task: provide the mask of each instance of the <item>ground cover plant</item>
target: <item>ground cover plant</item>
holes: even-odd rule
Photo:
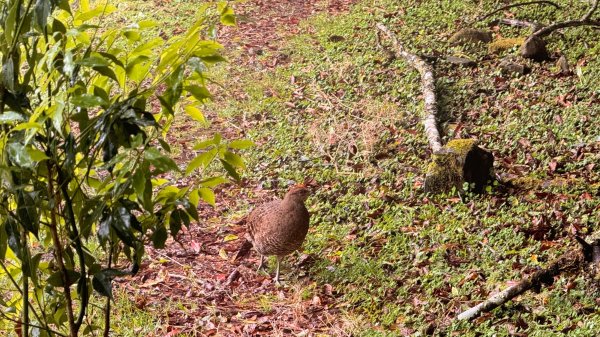
[[[261,167],[250,177],[270,187],[308,176],[314,178],[323,187],[313,199],[314,229],[305,250],[317,257],[309,272],[312,281],[332,285],[339,295],[339,305],[356,321],[370,322],[371,328],[359,327],[357,335],[418,335],[455,331],[460,335],[521,333],[535,335],[592,335],[597,324],[595,312],[596,290],[585,275],[561,275],[550,289],[542,289],[540,294],[528,294],[472,323],[452,323],[452,318],[463,309],[528,274],[569,249],[578,249],[571,235],[595,232],[598,221],[598,136],[594,126],[598,119],[597,54],[598,33],[590,28],[573,29],[549,40],[550,49],[564,53],[576,69],[573,76],[560,76],[554,63],[528,63],[533,72],[523,78],[503,74],[498,66],[501,57],[519,49],[505,50],[501,56],[491,55],[486,46],[450,47],[446,41],[453,33],[501,4],[490,2],[478,7],[463,2],[401,2],[366,2],[334,20],[325,13],[305,23],[305,34],[298,35],[271,57],[287,60],[286,64],[260,78],[249,78],[244,90],[250,96],[230,109],[243,112],[242,120],[257,121],[249,136],[260,146],[247,167]],[[436,198],[424,195],[420,189],[429,156],[420,125],[421,100],[417,74],[400,60],[390,61],[385,53],[376,47],[374,23],[382,20],[398,34],[405,45],[416,53],[467,56],[480,63],[475,69],[457,67],[440,62],[436,65],[448,137],[476,137],[497,157],[495,168],[500,181],[483,196]],[[552,8],[534,6],[507,13],[514,17],[546,23],[563,20],[562,14]],[[496,38],[526,36],[529,31],[496,26]],[[590,6],[582,4],[572,17],[580,17]],[[485,21],[475,27],[486,28]]]
[[[113,278],[135,274],[140,267],[146,244],[161,248],[169,235],[176,237],[181,228],[198,219],[197,206],[201,199],[210,203],[215,198],[211,189],[225,178],[209,175],[195,187],[178,188],[168,179],[170,174],[182,171],[169,156],[170,146],[163,140],[176,113],[184,109],[193,119],[205,121],[198,108],[210,95],[203,74],[208,66],[222,60],[219,43],[201,38],[215,25],[211,21],[233,24],[230,8],[224,3],[200,7],[197,18],[185,33],[173,39],[143,39],[144,29],[152,24],[148,21],[113,29],[100,26],[103,17],[116,9],[109,4],[81,1],[72,7],[68,1],[14,1],[0,3],[2,15],[2,82],[0,89],[1,140],[0,145],[0,200],[0,282],[2,286],[0,331],[25,336],[77,336],[81,334],[109,334]],[[218,159],[233,178],[242,159],[230,151],[236,144],[224,142],[218,133],[209,145],[211,156],[195,158],[185,170],[187,174]],[[152,103],[161,108],[151,114]]]
[[[148,249],[138,274],[117,282],[114,324],[116,335],[245,335],[386,336],[453,335],[592,336],[598,329],[598,287],[588,273],[563,274],[538,293],[527,293],[470,323],[453,321],[457,314],[547,264],[563,252],[580,248],[572,236],[597,232],[600,210],[600,142],[598,130],[600,96],[598,31],[588,27],[570,28],[547,38],[550,54],[564,54],[573,71],[565,75],[554,62],[523,61],[532,70],[523,77],[501,71],[500,64],[505,55],[518,55],[518,45],[493,51],[486,45],[451,46],[448,40],[459,28],[474,27],[491,31],[496,42],[500,37],[521,38],[530,34],[526,29],[487,23],[503,17],[546,23],[581,17],[590,8],[586,2],[556,1],[567,12],[537,5],[508,9],[482,22],[477,20],[505,2],[369,0],[352,3],[341,1],[272,2],[256,0],[238,4],[238,28],[216,31],[223,38],[229,62],[212,70],[214,101],[203,109],[212,122],[203,128],[190,128],[185,121],[173,123],[176,134],[168,138],[180,162],[196,156],[189,139],[210,139],[216,130],[230,138],[247,137],[257,145],[248,150],[242,182],[217,189],[214,207],[200,206],[200,224],[179,232],[180,245],[169,240],[165,250]],[[431,196],[421,190],[430,155],[421,125],[422,100],[418,74],[401,60],[390,57],[376,40],[376,22],[385,22],[411,51],[419,54],[467,57],[478,64],[474,67],[460,67],[441,61],[435,63],[446,139],[475,137],[494,154],[497,179],[483,194]],[[275,288],[267,274],[255,273],[257,255],[236,265],[229,261],[243,239],[244,227],[237,223],[253,205],[283,192],[290,183],[312,179],[320,188],[307,202],[313,218],[302,255],[286,259],[284,287]],[[190,1],[154,2],[155,8],[172,12],[160,18],[176,26]],[[126,1],[123,9],[132,9],[137,2]]]

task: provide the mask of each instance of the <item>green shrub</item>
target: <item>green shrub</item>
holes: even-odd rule
[[[2,63],[0,93],[0,281],[3,287],[0,299],[0,331],[12,330],[23,336],[75,335],[91,333],[103,324],[89,319],[92,302],[97,303],[97,296],[106,296],[105,319],[108,336],[112,278],[137,272],[146,244],[163,247],[169,233],[175,238],[182,226],[198,219],[197,206],[201,199],[214,203],[212,188],[227,179],[221,176],[199,177],[199,188],[177,188],[166,179],[182,171],[169,156],[170,148],[166,138],[175,115],[182,110],[195,120],[205,122],[199,106],[211,98],[206,86],[205,70],[222,60],[219,43],[201,37],[212,31],[217,23],[234,24],[232,9],[225,3],[200,6],[197,22],[186,33],[168,40],[145,37],[145,31],[154,24],[145,20],[118,30],[102,26],[104,16],[116,9],[107,3],[94,8],[85,0],[72,7],[67,0],[9,0],[0,3],[0,50]],[[199,144],[195,150],[203,150],[184,171],[188,174],[219,160],[231,177],[238,178],[236,170],[243,167],[243,160],[230,150],[250,146],[246,141],[223,142],[219,134]],[[131,266],[118,268],[115,262],[123,255]]]

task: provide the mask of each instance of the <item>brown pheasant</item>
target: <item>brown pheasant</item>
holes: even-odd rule
[[[264,261],[264,256],[276,255],[277,259],[276,273],[274,279],[275,283],[279,283],[280,260],[282,256],[289,254],[300,248],[305,238],[308,231],[310,215],[304,204],[310,193],[308,188],[303,185],[295,185],[286,194],[283,200],[275,200],[261,205],[252,210],[246,220],[248,231],[246,235],[246,241],[237,254],[236,260],[241,256],[245,255],[252,245],[261,256],[261,258],[258,270],[262,268]]]

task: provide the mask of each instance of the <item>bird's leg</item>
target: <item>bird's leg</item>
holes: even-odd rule
[[[280,284],[279,280],[280,264],[281,257],[280,256],[276,256],[276,262],[277,260],[276,268],[276,272],[275,276],[273,280],[274,280],[275,284],[279,285]]]
[[[258,268],[257,267],[257,272],[261,270],[263,266],[264,262],[264,255],[261,254],[260,256],[261,256],[260,262]]]

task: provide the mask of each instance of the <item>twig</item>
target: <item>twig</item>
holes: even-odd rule
[[[29,319],[29,276],[23,271],[22,283],[23,289],[22,297],[23,305],[22,319],[23,327],[23,337],[29,337],[30,320]],[[26,262],[31,266],[30,256],[28,244],[27,240],[28,232],[24,229],[21,234],[23,249],[26,253],[25,255],[22,251],[22,258],[30,261]]]
[[[68,188],[69,180],[66,180],[61,167],[57,167],[57,183],[59,184],[63,197],[68,217],[67,218],[71,228],[70,231],[68,224],[66,227],[71,240],[74,243],[76,252],[78,256],[80,269],[80,276],[78,284],[80,291],[80,296],[81,302],[79,306],[79,312],[77,320],[75,322],[75,336],[78,333],[81,326],[82,325],[89,301],[89,293],[85,260],[85,255],[83,249],[83,243],[77,227],[76,217],[74,213],[72,200]]]
[[[104,324],[103,337],[109,337],[110,335],[110,318],[111,306],[110,297],[106,297],[106,303],[104,309]],[[109,244],[109,252],[108,256],[107,267],[110,269],[112,266],[113,249],[114,250],[112,239]]]
[[[595,0],[590,9],[581,19],[581,21],[586,21],[590,19],[595,11],[597,10],[599,2],[598,0]]]
[[[502,18],[504,19],[495,20],[494,23],[497,24],[502,24],[506,25],[511,26],[526,28],[530,28],[534,31],[538,30],[544,27],[540,24],[539,23],[522,20],[506,18]]]
[[[508,9],[516,7],[531,5],[537,4],[544,5],[549,5],[555,7],[556,9],[560,9],[561,7],[555,3],[551,1],[548,1],[543,0],[539,1],[534,1],[518,3],[511,4],[498,8],[479,19],[476,21],[482,21],[499,12]]]
[[[69,337],[58,331],[53,330],[46,326],[37,325],[29,322],[29,326],[33,328],[36,328],[41,330],[46,331],[52,334],[63,337]],[[15,323],[21,323],[20,320],[15,319],[10,317],[6,314],[4,312],[0,311],[0,316],[9,321]]]
[[[542,38],[549,35],[555,31],[559,29],[571,27],[586,26],[593,26],[600,27],[600,20],[575,20],[571,21],[567,21],[563,22],[555,23],[551,25],[540,29],[533,33],[528,39],[534,36]]]
[[[56,211],[56,207],[51,207],[51,224],[50,229],[55,252],[55,258],[60,271],[63,284],[65,300],[66,302],[68,322],[71,337],[77,336],[77,331],[75,326],[75,322],[73,310],[73,304],[71,296],[69,275],[63,260],[63,250],[59,235],[58,234],[58,224]],[[58,205],[58,197],[55,193],[54,189],[53,170],[53,165],[50,164],[50,161],[47,161],[48,177],[49,177],[48,186],[48,193],[49,197],[54,199],[54,202]]]
[[[384,24],[377,23],[377,28],[387,36],[392,41],[393,49],[396,57],[405,59],[407,63],[419,71],[421,78],[421,83],[425,104],[425,111],[426,115],[422,122],[431,148],[434,153],[439,151],[442,147],[440,133],[437,127],[438,108],[435,90],[435,77],[433,71],[433,67],[420,57],[405,50],[396,37]]]
[[[588,12],[579,20],[575,20],[555,23],[549,26],[541,28],[534,32],[528,39],[528,40],[535,36],[542,38],[550,34],[556,30],[564,28],[572,27],[585,26],[593,26],[600,27],[600,20],[591,20],[591,17],[598,8],[599,1],[595,0]]]
[[[154,250],[153,252],[170,261],[180,266],[180,267],[187,267],[176,260],[161,252],[157,250]]]
[[[225,285],[229,285],[235,281],[240,277],[240,273],[238,269],[239,268],[237,268],[233,270],[228,277],[225,283]]]

